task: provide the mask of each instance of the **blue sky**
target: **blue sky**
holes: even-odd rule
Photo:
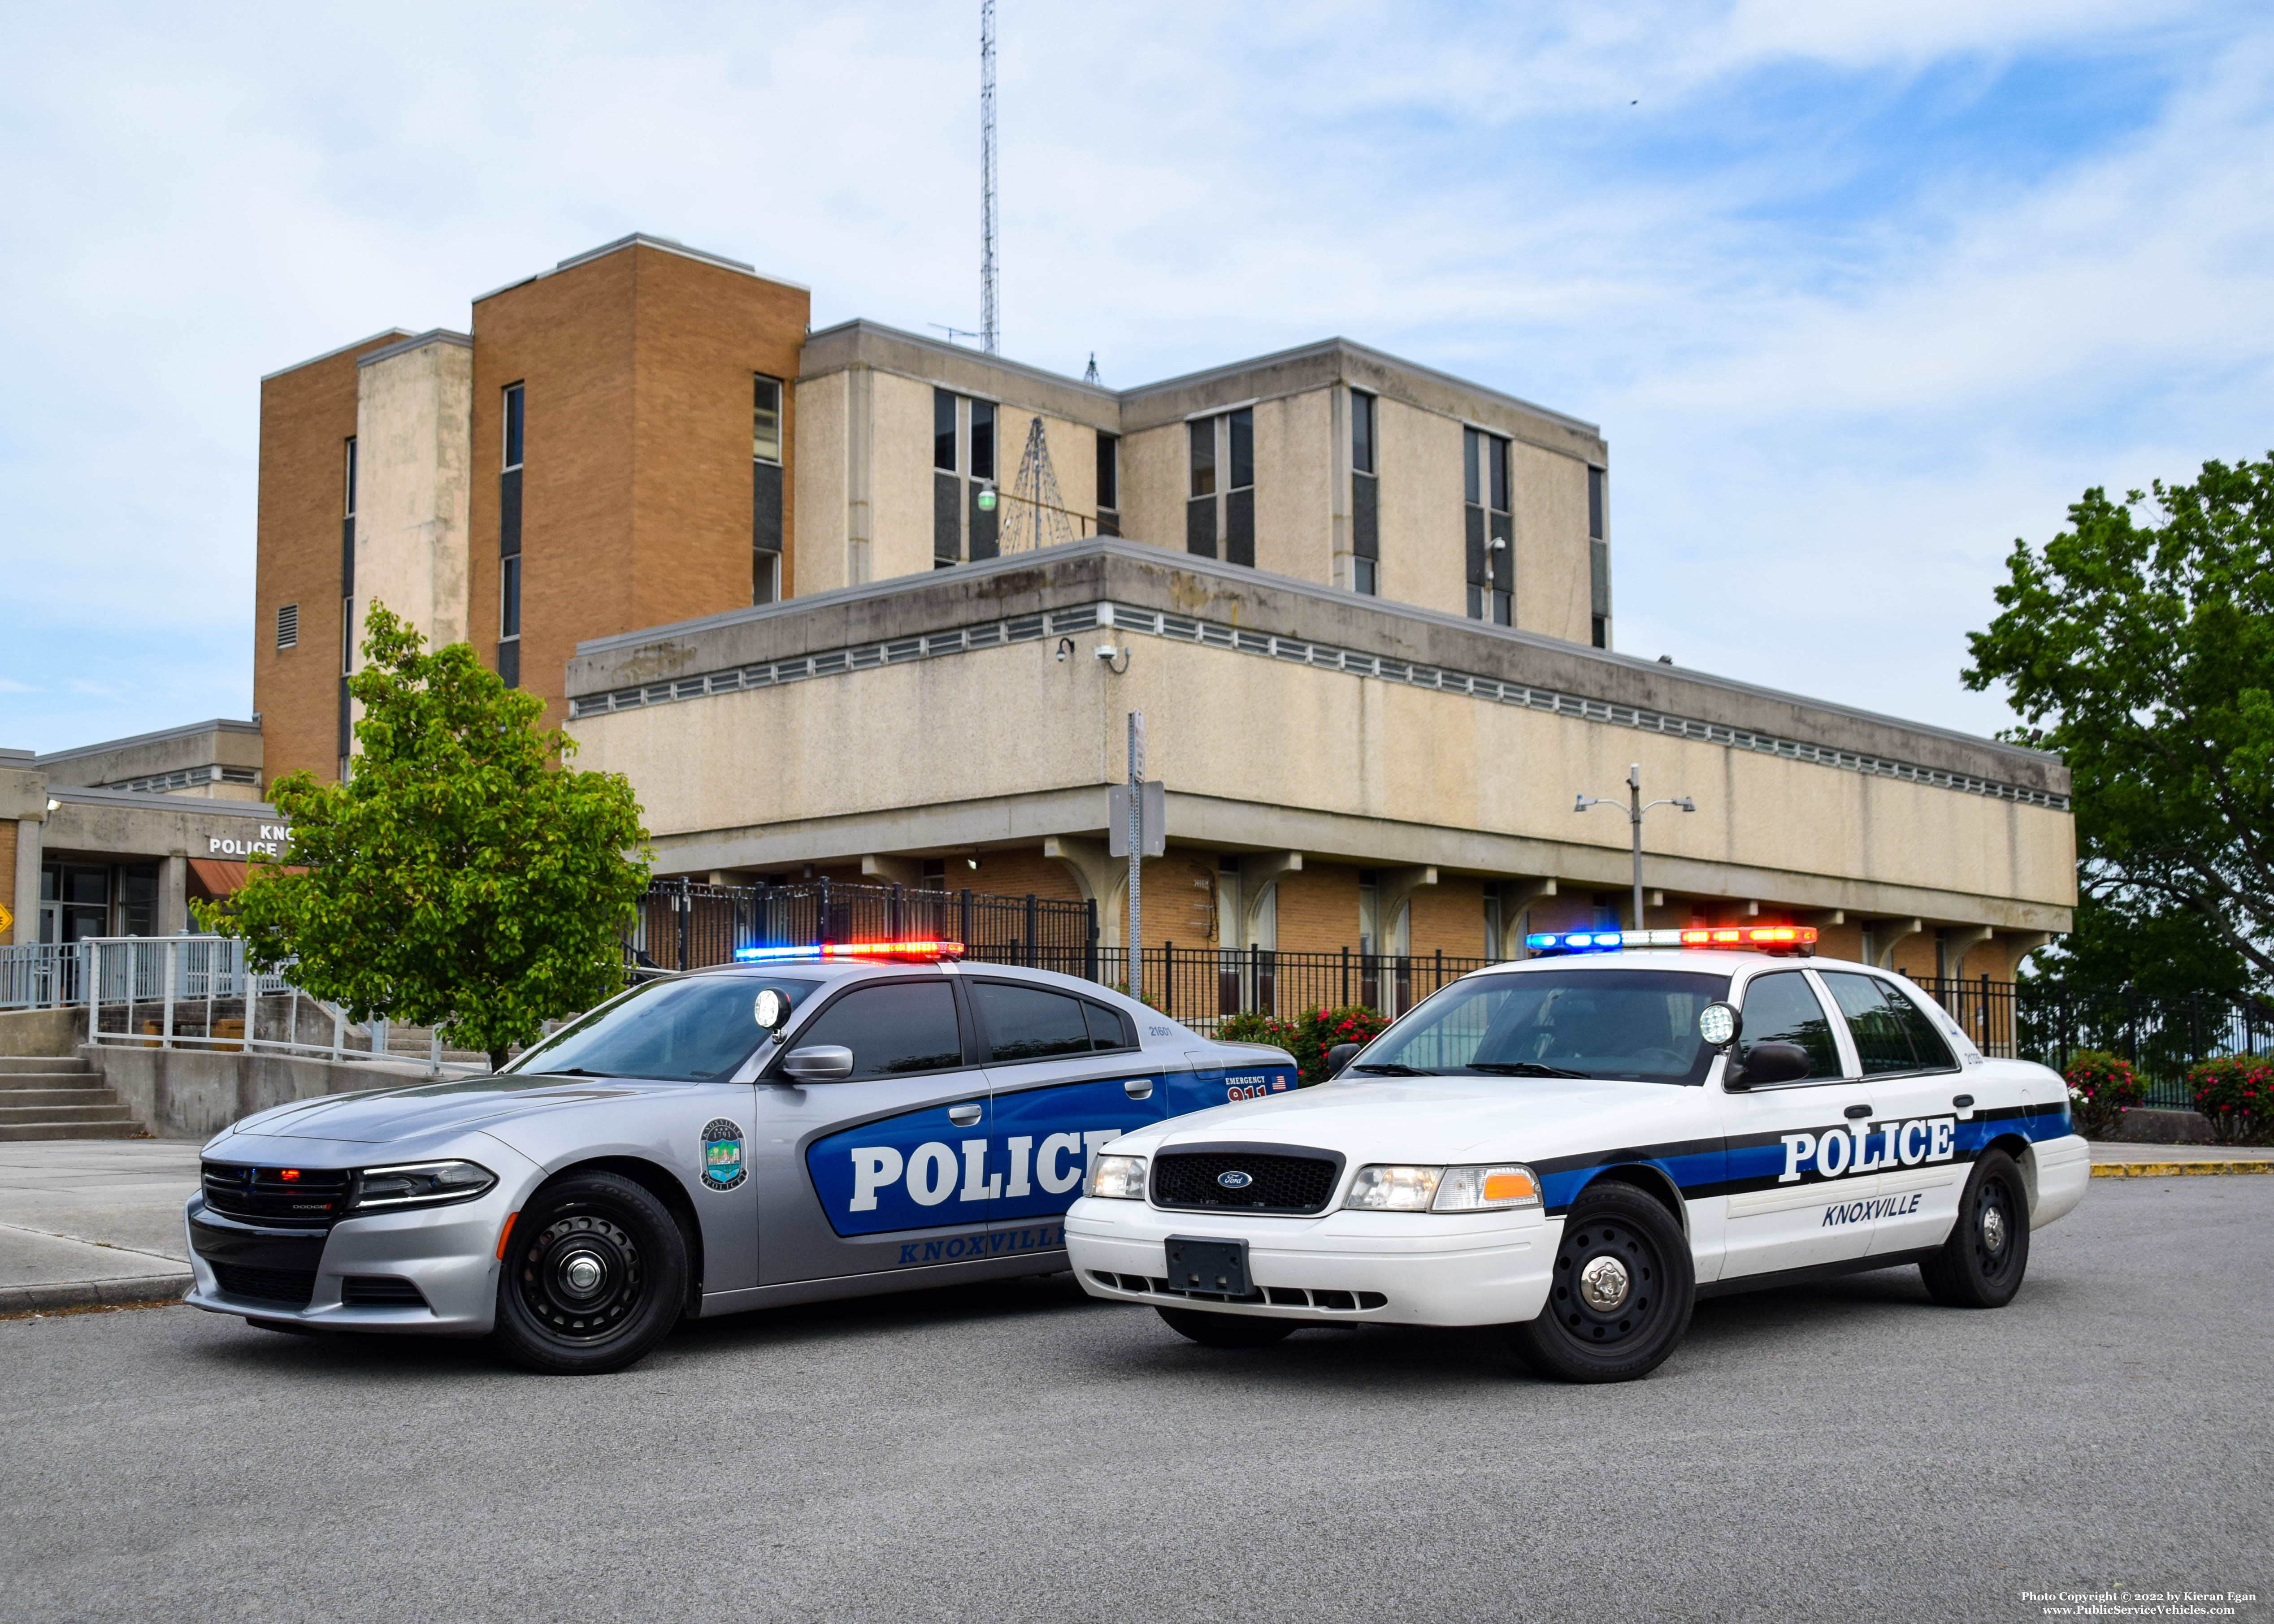
[[[1956,676],[2014,537],[2046,538],[2085,485],[2129,486],[2274,449],[2274,15],[2244,4],[1847,4],[1066,7],[999,0],[1005,351],[1124,386],[1339,333],[1601,423],[1611,447],[1618,644],[1626,650],[1972,732],[2005,724],[1998,699],[1964,692]],[[5,6],[0,152],[13,249],[0,264],[0,745],[47,749],[248,709],[259,376],[383,327],[465,326],[471,297],[634,229],[681,238],[812,286],[816,320],[977,325],[976,5],[421,6],[367,9]]]

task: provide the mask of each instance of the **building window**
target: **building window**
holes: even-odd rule
[[[779,599],[784,507],[783,433],[783,386],[779,380],[754,373],[753,438],[753,604],[769,604]]]
[[[1594,647],[1607,650],[1610,647],[1609,630],[1611,603],[1607,522],[1607,470],[1591,465],[1588,470],[1589,546],[1592,605],[1592,640]]]
[[[276,648],[281,650],[297,647],[298,626],[298,604],[281,605],[277,610],[275,628]]]
[[[508,640],[519,638],[521,628],[522,558],[517,554],[506,557],[501,561],[501,638]]]
[[[1352,432],[1352,586],[1361,594],[1376,595],[1379,591],[1379,508],[1376,461],[1376,397],[1353,389],[1350,395]]]
[[[974,400],[970,402],[970,474],[975,480],[992,481],[996,478],[995,435],[996,407],[991,402]]]
[[[344,442],[344,515],[352,519],[357,511],[358,500],[358,443],[356,436],[349,436]]]
[[[1118,487],[1118,437],[1101,432],[1096,435],[1096,529],[1099,535],[1119,536]]]
[[[524,386],[516,382],[503,390],[503,468],[508,470],[519,469],[523,462],[523,416]]]
[[[343,598],[342,601],[341,620],[341,673],[343,679],[353,673],[354,623],[353,598]]]
[[[779,380],[754,373],[753,459],[779,465],[782,462],[781,438],[782,386]]]
[[[1512,521],[1510,510],[1509,440],[1474,427],[1465,429],[1465,517],[1468,615],[1502,626],[1512,625],[1513,579]]]
[[[996,403],[935,388],[934,567],[949,568],[968,557],[974,560],[994,558],[998,553],[999,509],[981,504],[983,490],[996,481]],[[966,455],[959,458],[959,440]]]
[[[936,470],[954,472],[959,470],[957,421],[957,404],[959,397],[950,391],[935,388],[934,417],[935,439],[934,464]]]
[[[1189,422],[1190,489],[1187,506],[1187,549],[1190,553],[1213,558],[1220,554],[1228,561],[1252,567],[1254,562],[1253,412],[1249,408]]]
[[[351,596],[354,590],[354,542],[358,480],[358,440],[351,435],[345,440],[343,447],[343,511],[342,522],[341,590],[343,596]]]

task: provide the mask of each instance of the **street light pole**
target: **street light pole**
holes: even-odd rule
[[[1645,803],[1641,799],[1639,763],[1630,764],[1627,783],[1630,792],[1626,805],[1630,816],[1632,855],[1632,905],[1633,928],[1638,931],[1645,929],[1642,861],[1642,831],[1645,814],[1658,806],[1671,805],[1688,814],[1697,809],[1690,797],[1667,798]],[[1591,797],[1582,793],[1576,797],[1575,812],[1584,813],[1594,806],[1620,806],[1616,798]]]

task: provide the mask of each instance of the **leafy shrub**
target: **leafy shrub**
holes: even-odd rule
[[[2142,1104],[2147,1088],[2129,1061],[2106,1051],[2081,1050],[2074,1052],[2066,1072],[2072,1122],[2076,1132],[2089,1139],[2102,1139],[2112,1137],[2127,1112]]]
[[[1389,1024],[1387,1017],[1369,1006],[1353,1005],[1330,1010],[1312,1010],[1292,1021],[1258,1012],[1246,1012],[1223,1020],[1216,1034],[1221,1041],[1267,1043],[1287,1050],[1298,1062],[1299,1086],[1312,1086],[1328,1079],[1327,1056],[1333,1048],[1344,1043],[1369,1041]]]
[[[1296,1024],[1261,1011],[1244,1011],[1223,1019],[1216,1029],[1216,1037],[1222,1041],[1260,1043],[1293,1051],[1299,1031]]]
[[[2261,1145],[2274,1143],[2274,1062],[2263,1056],[2247,1055],[2226,1056],[2202,1063],[2187,1073],[2196,1109],[2207,1118],[2214,1142],[2230,1145]]]

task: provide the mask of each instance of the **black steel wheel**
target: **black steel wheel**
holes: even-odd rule
[[[1271,1345],[1283,1340],[1299,1327],[1295,1321],[1267,1317],[1166,1307],[1156,1308],[1161,1319],[1179,1335],[1203,1346],[1223,1349],[1250,1349]]]
[[[2030,1217],[2026,1189],[2021,1169],[2007,1153],[1992,1149],[1978,1160],[1962,1195],[1957,1220],[1941,1251],[1918,1266],[1931,1298],[1946,1307],[1997,1308],[2011,1301],[2023,1281],[2029,1251]]]
[[[1687,1237],[1667,1207],[1630,1184],[1600,1182],[1585,1191],[1565,1215],[1547,1302],[1537,1319],[1509,1327],[1510,1347],[1520,1361],[1535,1374],[1577,1382],[1608,1382],[1638,1379],[1666,1360],[1686,1333],[1694,1301],[1694,1265]]]
[[[514,1222],[501,1268],[495,1335],[506,1354],[530,1368],[552,1373],[599,1373],[623,1368],[644,1356],[667,1335],[682,1311],[687,1279],[686,1248],[675,1221],[654,1195],[631,1180],[613,1173],[574,1174],[540,1191]]]

